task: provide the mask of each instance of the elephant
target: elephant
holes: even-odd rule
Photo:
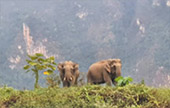
[[[87,75],[87,79],[88,83],[93,84],[100,84],[105,83],[110,86],[112,85],[112,82],[115,86],[116,84],[115,80],[114,82],[115,78],[116,78],[120,76],[121,76],[121,66],[122,68],[121,60],[119,59],[106,59],[108,60],[103,60],[92,64],[89,68]]]
[[[60,78],[63,84],[63,87],[69,87],[75,85],[77,85],[77,81],[79,76],[80,71],[79,73],[79,65],[78,64],[71,61],[66,61],[62,63],[59,63],[57,67],[60,74]]]

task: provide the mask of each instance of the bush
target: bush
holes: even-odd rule
[[[88,85],[79,87],[61,88],[57,87],[49,88],[44,88],[36,89],[32,91],[24,90],[26,91],[17,91],[13,89],[9,88],[1,88],[0,91],[4,94],[2,95],[1,93],[0,102],[0,106],[7,106],[11,108],[102,108],[154,108],[169,108],[170,104],[170,89],[160,89],[148,87],[142,84],[137,85],[131,84],[128,85],[123,87],[112,87],[108,86],[92,85]]]
[[[56,87],[60,87],[58,86],[62,83],[61,82],[59,75],[52,73],[54,74],[50,74],[50,75],[46,77],[46,82],[48,86],[49,87],[53,87],[51,88]]]
[[[134,80],[130,77],[125,77],[124,79],[121,75],[120,77],[118,77],[114,80],[117,82],[117,86],[121,86],[120,87],[128,85],[129,83],[133,81]]]

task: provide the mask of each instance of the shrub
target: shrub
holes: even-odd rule
[[[6,88],[0,88],[0,106],[6,106],[3,108],[8,108],[6,107],[13,108],[169,108],[170,106],[170,89],[153,88],[145,86],[146,85],[140,84],[129,84],[129,85],[121,87],[102,86],[98,85],[88,85],[79,87],[61,88],[57,87],[49,88],[40,88],[33,90],[29,91],[29,90],[20,91],[5,87]]]
[[[54,74],[50,74],[50,75],[46,77],[46,85],[47,83],[48,87],[53,87],[51,88],[56,87],[60,87],[58,86],[62,83],[61,82],[59,75],[52,73]]]
[[[114,80],[117,82],[117,86],[122,86],[120,87],[128,85],[129,83],[133,81],[134,80],[130,77],[125,77],[124,79],[121,75],[120,77],[118,77]]]

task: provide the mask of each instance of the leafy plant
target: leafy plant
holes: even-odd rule
[[[28,64],[23,67],[24,70],[28,70],[25,72],[29,72],[32,71],[34,73],[35,77],[35,81],[34,88],[38,88],[39,87],[38,83],[39,77],[39,72],[43,70],[47,72],[46,73],[50,74],[54,72],[56,69],[56,67],[54,66],[58,65],[54,62],[55,60],[55,58],[53,57],[45,58],[43,54],[39,53],[34,54],[36,55],[28,55],[29,59],[26,59],[26,61]]]
[[[50,74],[50,75],[46,77],[46,82],[48,86],[48,87],[52,87],[52,88],[60,85],[61,83],[61,81],[59,75],[52,73],[54,74]]]
[[[134,80],[130,77],[124,77],[124,78],[121,76],[118,77],[114,80],[117,82],[117,86],[121,86],[120,87],[128,85],[129,83],[133,81]]]
[[[140,83],[144,85],[145,85],[145,82],[143,78]]]

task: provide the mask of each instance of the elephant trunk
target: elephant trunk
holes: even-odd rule
[[[121,75],[121,66],[117,66],[116,69],[116,77],[122,76]]]
[[[72,82],[73,81],[73,77],[70,70],[66,70],[66,72],[63,80],[65,81]]]

